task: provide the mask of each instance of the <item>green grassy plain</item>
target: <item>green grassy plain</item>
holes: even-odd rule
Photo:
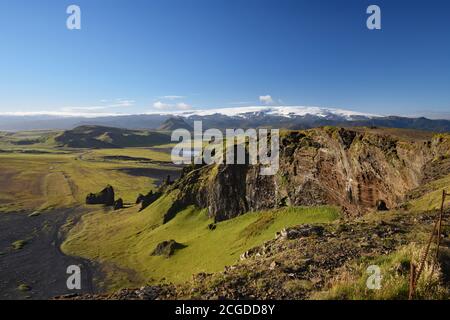
[[[57,131],[31,131],[26,132],[8,133],[0,132],[0,212],[33,211],[41,211],[83,205],[87,194],[93,192],[98,192],[108,184],[114,187],[117,195],[127,203],[133,203],[139,193],[146,193],[155,187],[156,179],[149,176],[129,175],[126,170],[152,169],[161,169],[165,162],[164,170],[177,169],[171,166],[169,153],[149,148],[97,149],[89,150],[58,147],[55,143],[54,136],[61,133]],[[126,161],[116,160],[113,156],[123,156],[131,158]]]
[[[161,162],[171,162],[171,155],[164,152],[158,151],[158,148],[125,148],[121,149],[99,149],[90,151],[85,157],[85,159],[88,159],[100,161],[106,157],[123,156],[125,157],[136,158],[137,160],[145,158],[152,161]]]
[[[123,198],[125,202],[134,202],[139,193],[145,193],[154,188],[154,180],[147,177],[132,177],[120,171],[125,165],[105,162],[94,162],[79,160],[76,154],[62,155],[37,155],[1,153],[0,159],[2,174],[0,178],[0,212],[32,210],[45,210],[70,207],[84,203],[86,195],[91,192],[97,192],[109,184],[114,186],[117,196]],[[135,168],[140,166],[127,163],[126,168]]]

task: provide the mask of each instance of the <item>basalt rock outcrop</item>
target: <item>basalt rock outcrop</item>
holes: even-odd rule
[[[136,200],[136,204],[141,204],[140,212],[146,208],[159,198],[161,196],[161,192],[155,192],[151,191],[146,195],[139,194],[139,195]]]
[[[87,195],[86,200],[86,204],[92,205],[101,204],[108,206],[114,206],[115,201],[115,197],[114,190],[112,186],[107,186],[107,187],[98,193],[91,193]]]
[[[186,168],[181,178],[169,187],[166,192],[174,192],[176,200],[173,209],[165,221],[169,221],[181,208],[192,205],[208,209],[209,215],[217,221],[223,221],[247,212],[287,206],[336,205],[342,207],[348,215],[360,215],[370,210],[381,210],[398,207],[405,199],[407,193],[420,185],[425,177],[423,169],[428,166],[437,157],[447,157],[450,143],[447,136],[430,136],[429,140],[422,138],[406,138],[391,133],[383,134],[378,129],[375,133],[368,129],[351,129],[328,127],[303,131],[293,131],[282,134],[280,141],[280,162],[278,174],[271,176],[261,176],[259,165],[199,165]]]
[[[173,255],[175,252],[177,250],[185,248],[186,246],[177,242],[174,240],[170,240],[168,241],[164,241],[158,244],[154,251],[150,254],[153,256],[163,256],[167,258]]]

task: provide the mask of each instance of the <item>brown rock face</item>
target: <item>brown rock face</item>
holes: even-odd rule
[[[383,200],[388,207],[395,207],[402,201],[406,192],[418,186],[422,178],[422,167],[431,159],[431,152],[420,143],[402,142],[389,136],[385,136],[340,129],[322,129],[309,131],[306,136],[299,139],[310,143],[292,143],[290,136],[283,139],[280,163],[280,170],[278,176],[274,177],[273,185],[277,191],[276,198],[283,194],[292,205],[303,205],[331,204],[343,206],[351,213],[361,213],[370,208],[375,208],[378,201]],[[286,154],[283,150],[293,144],[293,151],[291,155]]]
[[[219,221],[228,219],[252,210],[260,210],[285,206],[318,205],[328,204],[342,206],[349,215],[359,215],[371,209],[376,209],[381,200],[387,208],[395,208],[403,201],[407,192],[419,186],[424,177],[423,169],[432,159],[445,150],[439,141],[407,140],[393,136],[361,130],[352,130],[333,128],[322,128],[299,132],[290,132],[280,138],[280,168],[275,176],[260,176],[259,166],[241,165],[226,165],[197,167],[174,184],[168,191],[179,190],[176,206],[166,221],[171,219],[181,207],[193,204],[209,210],[209,215]]]
[[[244,165],[224,165],[220,166],[206,166],[195,169],[176,182],[169,191],[174,190],[181,190],[177,199],[164,217],[164,221],[166,222],[173,218],[178,211],[182,210],[186,206],[194,204],[202,208],[208,208],[211,217],[214,217],[216,221],[223,221],[248,211],[250,207],[248,206],[246,198],[247,190],[246,178],[251,167]]]

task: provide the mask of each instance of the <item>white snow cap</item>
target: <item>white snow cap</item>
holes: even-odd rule
[[[268,115],[290,117],[312,115],[320,117],[337,116],[343,117],[350,120],[358,116],[369,117],[378,117],[378,115],[371,114],[342,109],[328,108],[324,107],[302,106],[251,106],[247,107],[243,107],[223,108],[185,111],[179,111],[166,113],[185,117],[194,116],[205,116],[217,114],[233,117],[240,117],[244,118],[248,115],[262,113]]]

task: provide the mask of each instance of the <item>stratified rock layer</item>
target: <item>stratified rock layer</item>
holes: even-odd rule
[[[189,205],[195,205],[201,208],[207,208],[211,217],[218,221],[226,220],[253,210],[261,210],[287,206],[338,205],[349,215],[360,215],[369,210],[398,207],[405,199],[407,193],[420,185],[424,178],[424,169],[436,157],[448,152],[448,141],[439,136],[427,141],[423,139],[409,140],[390,134],[373,133],[368,130],[352,130],[331,127],[301,131],[293,131],[282,135],[280,143],[280,165],[278,173],[273,176],[261,176],[259,165],[227,165],[195,166],[167,190],[177,194],[175,204],[164,221],[169,221],[182,208]]]

